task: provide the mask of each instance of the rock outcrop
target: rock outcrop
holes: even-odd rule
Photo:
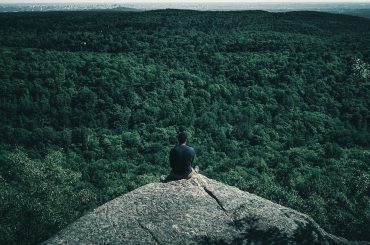
[[[43,243],[44,244],[351,244],[346,239],[334,236],[322,230],[313,219],[306,215],[282,206],[252,194],[207,178],[201,174],[191,179],[165,183],[151,183],[121,196],[97,208]]]

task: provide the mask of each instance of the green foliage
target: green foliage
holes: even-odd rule
[[[349,239],[370,240],[368,225],[370,221],[370,134],[368,126],[370,119],[370,24],[368,20],[356,17],[310,12],[274,13],[259,11],[231,12],[207,12],[168,10],[138,13],[104,12],[53,13],[9,13],[0,15],[0,212],[0,244],[37,244],[92,208],[147,183],[159,181],[159,176],[168,173],[168,152],[176,142],[176,132],[185,128],[197,153],[196,163],[207,176],[309,214],[326,230]]]
[[[41,160],[32,160],[20,149],[6,155],[5,159],[2,159],[2,171],[3,175],[0,182],[1,196],[0,214],[3,218],[0,228],[0,232],[3,244],[10,244],[15,242],[25,244],[32,242],[41,242],[40,238],[44,236],[50,236],[52,231],[63,227],[80,216],[86,208],[90,207],[95,204],[96,195],[90,185],[81,181],[81,174],[69,169],[64,166],[69,160],[67,156],[60,152],[51,152]]]

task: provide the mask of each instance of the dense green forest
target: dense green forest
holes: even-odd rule
[[[196,164],[206,176],[240,188],[310,215],[327,231],[354,240],[370,240],[370,30],[370,19],[315,12],[270,13],[261,11],[211,12],[162,10],[137,13],[104,12],[0,13],[0,244],[38,244],[91,209],[147,183],[159,181],[159,177],[169,172],[168,152],[176,143],[177,132],[184,129],[190,137],[190,143],[197,151]]]

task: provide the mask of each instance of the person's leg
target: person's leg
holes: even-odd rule
[[[187,175],[186,178],[187,179],[189,179],[195,176],[196,174],[197,176],[197,172],[193,169],[192,168],[192,172]]]
[[[178,176],[171,172],[163,181],[161,179],[161,182],[166,183],[171,181],[175,181],[180,179],[182,179],[178,177]]]
[[[196,170],[200,171],[199,170],[199,169],[196,165],[195,169],[191,169],[193,170],[187,175],[184,175],[180,176],[175,174],[171,172],[167,177],[163,176],[160,179],[160,180],[162,183],[166,183],[172,181],[174,181],[182,179],[189,179],[199,173]]]

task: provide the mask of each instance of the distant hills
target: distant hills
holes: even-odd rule
[[[353,10],[346,10],[342,12],[333,12],[336,13],[340,13],[344,14],[357,16],[361,17],[370,18],[370,9],[355,9]]]
[[[59,11],[85,11],[102,10],[123,11],[138,11],[138,9],[127,7],[121,6],[117,4],[0,4],[0,12],[36,12]]]
[[[103,4],[85,3],[75,4],[0,4],[0,12],[36,12],[59,11],[129,11],[142,11],[158,9],[164,9],[168,8],[175,9],[190,9],[204,11],[208,10],[215,11],[226,11],[249,10],[264,10],[272,12],[307,11],[316,11],[334,13],[351,15],[370,18],[370,4],[357,4],[339,3],[335,4],[321,3],[312,3],[298,4],[289,3],[285,4],[267,3],[212,3],[210,4],[202,3],[145,3],[129,4],[124,6],[120,4]]]
[[[58,11],[98,11],[102,10],[113,11],[142,11],[160,9],[165,9],[169,8],[174,9],[188,9],[204,11],[208,10],[215,11],[226,11],[249,10],[265,10],[271,12],[307,11],[315,11],[335,13],[345,14],[363,17],[370,18],[370,4],[362,3],[338,3],[334,4],[322,3],[304,3],[300,4],[292,3],[281,4],[273,3],[197,3],[140,3],[124,5],[118,4],[108,4],[81,3],[79,4],[0,4],[0,12],[35,12]]]

